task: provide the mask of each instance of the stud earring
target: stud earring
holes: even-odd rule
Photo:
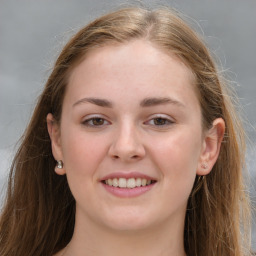
[[[204,163],[200,166],[204,169],[207,169],[208,167],[209,166],[205,163]]]
[[[59,169],[63,169],[63,161],[62,160],[58,160],[57,162],[57,166],[55,166]]]

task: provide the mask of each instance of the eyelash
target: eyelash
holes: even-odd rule
[[[97,128],[99,128],[103,126],[111,124],[111,123],[104,118],[99,116],[95,116],[87,119],[82,122],[82,124],[88,127]],[[161,128],[172,125],[175,122],[170,119],[165,117],[160,116],[156,116],[156,117],[150,119],[143,124],[154,126]],[[160,121],[160,124],[156,124],[156,121]],[[96,124],[94,123],[95,121],[98,122],[100,121],[100,123]],[[150,122],[154,121],[153,122],[153,123]]]
[[[111,123],[102,117],[94,116],[96,117],[92,117],[87,119],[82,122],[82,124],[86,126],[95,128],[99,128],[105,125],[109,125]],[[98,124],[93,123],[94,121],[98,121],[100,120],[104,123]]]
[[[159,116],[155,116],[157,117],[151,118],[148,122],[147,120],[146,124],[149,124],[153,126],[161,127],[165,127],[173,124],[175,122],[170,119],[165,117]],[[156,124],[157,119],[159,121],[161,121],[161,124]],[[150,124],[151,121],[153,121],[153,124]]]

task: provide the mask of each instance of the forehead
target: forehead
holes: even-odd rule
[[[69,79],[67,94],[77,94],[76,97],[82,92],[87,93],[93,91],[100,95],[115,89],[123,89],[123,91],[128,93],[129,90],[140,91],[145,94],[160,93],[167,93],[170,89],[177,94],[185,89],[188,93],[194,91],[194,76],[192,72],[179,58],[172,54],[168,54],[154,46],[150,42],[143,40],[136,40],[123,44],[112,44],[93,49],[88,52],[82,62],[74,68]]]
[[[193,81],[196,79],[190,67],[179,57],[171,50],[164,49],[160,46],[145,39],[137,39],[126,42],[122,43],[116,42],[107,43],[103,45],[96,46],[88,50],[84,56],[80,59],[79,63],[75,64],[73,71],[75,71],[81,63],[86,62],[92,64],[97,64],[105,62],[112,64],[114,63],[109,61],[117,60],[121,58],[128,60],[131,64],[133,61],[144,60],[148,65],[153,64],[160,61],[170,63],[170,59],[172,59],[172,62],[181,67],[185,73],[186,72],[188,77]]]

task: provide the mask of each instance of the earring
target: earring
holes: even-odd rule
[[[204,169],[208,169],[208,165],[205,163],[204,163],[200,166]]]
[[[59,169],[63,169],[63,161],[62,160],[58,160],[57,162],[57,166],[55,166]]]

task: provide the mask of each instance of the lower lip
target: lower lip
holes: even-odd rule
[[[132,188],[121,188],[107,185],[104,183],[102,183],[102,184],[107,191],[114,195],[118,197],[126,198],[135,197],[139,196],[147,192],[153,188],[153,186],[157,183],[153,183],[149,185],[145,186],[138,187]]]

